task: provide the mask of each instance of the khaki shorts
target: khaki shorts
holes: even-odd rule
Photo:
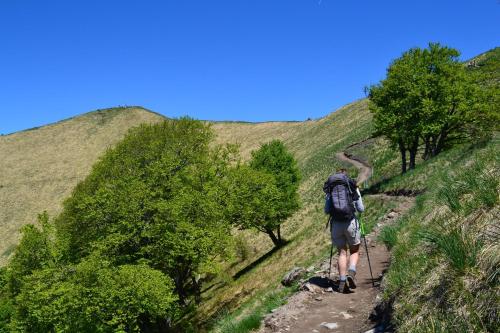
[[[334,245],[338,248],[345,248],[346,245],[353,246],[361,244],[361,235],[359,223],[355,218],[350,222],[331,222],[331,231],[332,241]]]

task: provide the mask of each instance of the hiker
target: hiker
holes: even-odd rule
[[[330,176],[325,183],[323,189],[326,194],[325,213],[330,214],[329,222],[332,240],[332,249],[335,244],[339,255],[338,260],[338,266],[340,277],[339,292],[344,293],[356,288],[356,267],[359,257],[359,250],[361,242],[361,229],[358,221],[355,217],[355,211],[363,212],[364,208],[360,192],[358,187],[354,180],[349,178],[346,169],[339,169],[336,173]],[[350,252],[349,265],[347,268],[347,248]]]

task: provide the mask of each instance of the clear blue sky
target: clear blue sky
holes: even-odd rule
[[[122,105],[140,105],[171,117],[187,115],[200,119],[261,121],[270,120],[301,120],[320,117],[353,100],[363,97],[363,87],[383,79],[388,63],[410,47],[418,46],[425,47],[430,40],[460,49],[463,60],[499,45],[500,29],[500,3],[496,0],[421,0],[417,1],[351,0],[176,0],[152,1],[0,0],[0,133],[4,134],[53,122],[96,109]]]

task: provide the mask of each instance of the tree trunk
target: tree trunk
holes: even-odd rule
[[[409,152],[410,154],[409,169],[411,170],[415,168],[415,162],[416,154],[416,150],[412,149],[411,148]]]
[[[402,170],[402,174],[406,173],[406,149],[403,144],[403,143],[400,142],[399,145],[399,149],[400,149],[402,165],[401,164]]]
[[[425,149],[422,157],[424,160],[428,160],[430,158],[431,154],[431,140],[430,136],[426,136],[424,139]]]
[[[418,149],[418,137],[413,143],[409,151],[410,155],[410,162],[409,167],[410,169],[414,169],[416,164],[416,157]]]
[[[175,278],[174,276],[175,290],[177,295],[179,299],[179,303],[184,306],[188,305],[187,304],[187,300],[188,296],[186,290],[185,290],[183,281],[182,277],[178,276],[176,276]]]
[[[201,287],[200,283],[196,280],[195,275],[191,276],[191,280],[195,297],[195,300],[196,304],[200,304],[201,302]]]
[[[266,229],[266,233],[268,234],[272,241],[275,247],[277,247],[281,246],[281,242],[280,240],[274,233],[271,229]]]
[[[439,154],[442,150],[446,141],[447,137],[447,132],[443,130],[439,136],[439,138],[438,138],[432,155],[435,156]]]
[[[281,234],[280,225],[278,225],[277,230],[277,237],[280,244],[282,244],[282,239]]]

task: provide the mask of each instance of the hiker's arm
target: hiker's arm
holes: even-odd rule
[[[359,188],[356,188],[356,191],[358,195],[358,200],[354,201],[354,203],[356,211],[361,212],[365,211],[364,210],[364,206],[362,200],[361,194],[360,193]]]

